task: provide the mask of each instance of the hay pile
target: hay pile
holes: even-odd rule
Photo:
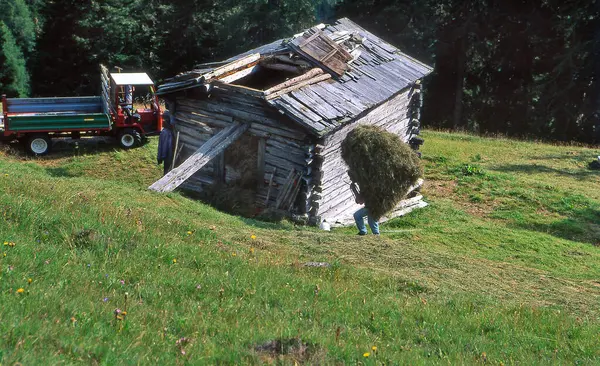
[[[378,219],[393,210],[406,195],[410,187],[415,184],[423,172],[419,158],[413,150],[396,135],[374,126],[360,126],[348,134],[342,145],[342,156],[349,168],[348,174],[352,180],[358,184],[366,206],[373,217]]]
[[[219,210],[244,217],[252,217],[256,215],[256,191],[252,188],[241,186],[238,181],[227,184],[223,183],[210,185],[201,193],[200,197],[204,202],[209,204]]]

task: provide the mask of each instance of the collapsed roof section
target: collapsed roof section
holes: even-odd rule
[[[317,136],[323,136],[354,119],[364,112],[384,102],[431,72],[432,68],[414,59],[344,17],[331,25],[319,25],[289,39],[279,40],[221,62],[200,65],[195,69],[170,79],[158,89],[159,96],[193,88],[201,88],[207,92],[214,88],[234,90],[261,98]]]

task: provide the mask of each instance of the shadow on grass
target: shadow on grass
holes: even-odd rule
[[[568,160],[580,162],[587,162],[591,159],[595,159],[597,156],[597,154],[589,153],[573,153],[565,152],[567,153],[555,154],[549,154],[529,157],[528,159],[533,160],[541,161],[546,160]]]
[[[6,142],[0,142],[0,149],[9,155],[21,160],[29,160],[33,158],[42,161],[52,161],[82,155],[92,155],[115,151],[121,149],[115,139],[110,137],[89,137],[76,140],[68,138],[53,139],[52,144],[52,149],[48,155],[35,158],[26,153],[24,146],[20,143],[16,141]]]
[[[513,225],[521,229],[536,231],[560,238],[587,244],[592,244],[596,246],[600,246],[600,211],[596,209],[587,208],[585,209],[576,211],[568,218],[544,224],[540,223],[516,223]]]
[[[74,178],[83,176],[83,172],[76,173],[71,171],[67,168],[61,167],[57,167],[53,168],[46,168],[46,172],[52,177],[57,178]]]
[[[546,173],[575,178],[581,180],[585,180],[591,177],[600,177],[600,171],[591,170],[584,168],[574,171],[573,170],[559,169],[554,168],[543,165],[514,164],[512,165],[507,165],[488,168],[494,171],[508,173],[516,173],[535,174]]]
[[[279,230],[287,231],[292,230],[296,227],[294,224],[286,220],[283,216],[279,215],[260,214],[258,211],[254,217],[243,216],[236,212],[228,212],[213,205],[200,193],[187,189],[180,189],[179,191],[182,196],[188,199],[201,202],[219,211],[236,217],[245,224],[251,226],[262,229]]]

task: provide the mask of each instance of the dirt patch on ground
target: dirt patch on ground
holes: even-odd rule
[[[293,338],[289,339],[279,339],[268,341],[262,344],[255,346],[254,349],[260,356],[260,357],[263,362],[271,363],[275,362],[280,363],[302,364],[304,363],[315,364],[320,364],[319,359],[320,351],[316,346],[309,343],[304,342],[299,338]]]
[[[426,179],[423,185],[422,190],[423,194],[432,197],[438,197],[442,198],[447,197],[454,194],[457,184],[457,180],[432,180]]]
[[[488,206],[487,204],[485,205],[475,204],[466,202],[463,208],[464,208],[465,212],[466,212],[471,215],[476,217],[483,218],[487,216],[492,212],[493,212],[493,207]]]

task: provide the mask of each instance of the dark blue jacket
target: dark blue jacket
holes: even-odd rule
[[[170,164],[173,159],[173,134],[172,129],[164,128],[161,132],[159,138],[157,161],[159,164],[164,161]]]

